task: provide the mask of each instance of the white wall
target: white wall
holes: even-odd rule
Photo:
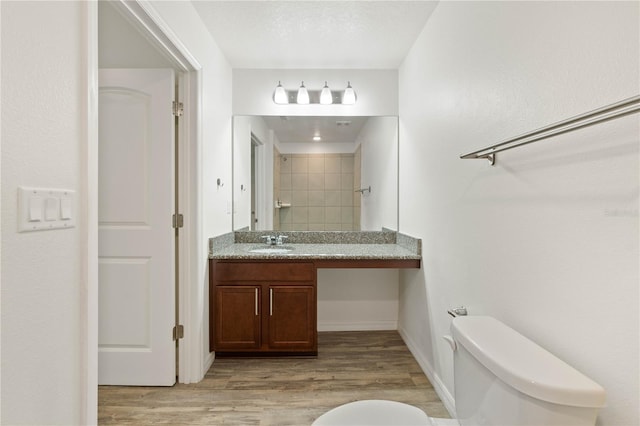
[[[99,68],[173,68],[173,64],[163,55],[137,30],[116,9],[113,2],[98,1],[99,34],[98,38],[99,46]]]
[[[326,69],[317,70],[311,69],[233,69],[233,115],[281,115],[336,116],[340,115],[353,116],[398,115],[398,75],[397,70],[358,70],[346,69],[342,70]],[[272,94],[279,80],[287,90],[296,90],[303,80],[308,90],[321,90],[327,80],[332,90],[344,90],[349,80],[357,95],[356,105],[295,105],[277,105],[273,103]]]
[[[258,220],[258,229],[273,229],[273,132],[267,126],[263,119],[258,116],[235,116],[233,122],[233,229],[237,231],[251,226],[251,199],[253,186],[251,165],[252,133],[262,144],[257,149],[258,163],[262,163],[259,167],[258,173],[259,189],[259,202],[256,208]]]
[[[192,279],[192,293],[199,296],[197,300],[191,301],[192,322],[194,329],[185,331],[200,340],[201,354],[195,357],[198,361],[204,357],[203,365],[193,365],[193,370],[188,375],[193,382],[201,379],[204,369],[212,360],[209,354],[208,329],[208,238],[230,232],[232,220],[230,208],[232,183],[231,150],[231,68],[197,14],[190,2],[151,1],[151,6],[171,29],[175,35],[201,66],[199,94],[201,143],[194,154],[192,167],[194,192],[189,198],[196,200],[200,223],[192,225],[196,226],[198,248],[190,254],[195,264],[193,268],[196,272]],[[218,187],[216,183],[218,177],[224,185]]]
[[[2,365],[1,424],[79,424],[83,421],[86,356],[86,338],[83,317],[85,287],[84,276],[86,235],[85,200],[82,180],[82,155],[84,144],[86,68],[82,55],[84,42],[87,38],[83,23],[85,6],[80,2],[1,2],[2,76],[2,302],[1,311]],[[77,226],[71,229],[23,233],[17,233],[17,189],[19,185],[72,189],[77,191],[76,213],[78,220]]]
[[[248,116],[240,116],[234,117],[233,124],[233,229],[238,230],[250,227],[251,211],[251,189],[252,185],[251,176],[251,126],[252,118]]]
[[[361,197],[361,229],[374,230],[386,229],[398,230],[398,121],[396,117],[372,117],[367,122],[358,136],[358,142],[362,147],[361,153],[362,157],[361,188],[371,187],[371,192],[365,192]],[[421,182],[406,182],[415,191],[419,191]]]
[[[638,425],[639,252],[638,247],[639,117],[631,116],[500,154],[495,168],[484,160],[459,160],[459,155],[639,93],[639,3],[633,2],[440,2],[400,69],[400,230],[423,240],[423,269],[401,273],[400,328],[445,398],[453,391],[452,354],[441,336],[449,332],[448,307],[465,304],[472,315],[489,314],[508,324],[604,386],[608,400],[599,417],[598,425]],[[418,193],[410,182],[422,182]]]
[[[2,258],[2,424],[80,424],[95,417],[95,408],[91,403],[95,389],[85,389],[93,358],[86,356],[86,267],[87,217],[79,216],[78,227],[68,230],[18,234],[16,222],[17,185],[69,188],[78,191],[78,215],[86,214],[88,204],[84,191],[87,187],[85,163],[87,82],[86,73],[90,57],[86,58],[90,28],[86,2],[2,2],[2,250],[5,254]],[[202,353],[195,357],[202,362],[187,376],[199,378],[208,359],[207,268],[207,237],[231,231],[231,217],[224,208],[231,199],[231,70],[190,4],[183,2],[145,2],[145,7],[155,8],[176,35],[201,65],[200,86],[201,125],[199,131],[203,142],[195,148],[191,179],[196,190],[188,197],[197,205],[202,222],[194,224],[198,235],[198,249],[192,255],[196,275],[193,291],[201,296],[191,307],[194,316],[194,330],[186,330],[199,340]],[[215,180],[218,176],[230,184],[216,189]]]
[[[317,302],[318,331],[387,330],[396,330],[398,326],[398,277],[399,273],[397,269],[318,269]]]

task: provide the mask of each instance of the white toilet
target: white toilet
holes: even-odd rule
[[[605,403],[605,393],[602,387],[550,353],[494,318],[485,316],[462,316],[453,319],[451,327],[453,338],[455,395],[457,419],[438,419],[429,417],[417,407],[393,401],[371,400],[352,402],[333,409],[319,417],[311,426],[359,426],[390,425],[396,426],[439,425],[500,425],[563,426],[594,425],[599,410]]]

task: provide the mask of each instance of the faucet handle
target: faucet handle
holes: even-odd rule
[[[282,235],[278,235],[277,238],[277,243],[278,245],[282,245],[284,241],[282,240],[288,239],[288,236]]]
[[[271,235],[263,235],[265,236],[261,236],[261,238],[264,238],[266,244],[271,245],[275,244],[276,237],[275,237]]]

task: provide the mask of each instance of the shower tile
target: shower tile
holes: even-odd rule
[[[325,174],[325,190],[337,190],[341,189],[341,175],[336,173],[332,173],[334,174]]]
[[[308,171],[311,175],[311,173],[324,173],[325,163],[324,155],[320,154],[315,154],[317,155],[310,156],[308,164]]]
[[[344,223],[352,224],[353,222],[353,211],[352,207],[342,207],[341,210],[341,223],[346,224]]]
[[[308,194],[308,205],[311,206],[324,206],[325,204],[325,192],[323,191],[312,191],[310,190]]]
[[[291,160],[288,155],[285,154],[281,156],[280,161],[280,172],[283,173],[291,173]]]
[[[280,209],[280,221],[281,225],[285,224],[289,224],[292,223],[292,219],[291,208],[283,208],[285,209]]]
[[[311,231],[325,231],[325,224],[323,223],[314,224],[310,223],[308,227],[308,230]]]
[[[325,194],[325,206],[330,206],[335,207],[340,206],[341,200],[341,192],[339,191],[326,191]]]
[[[308,212],[308,219],[309,223],[324,223],[324,207],[309,207]]]
[[[308,224],[308,207],[291,207],[293,217],[292,222],[292,223],[297,224]]]
[[[324,173],[309,173],[308,178],[308,189],[311,190],[323,190],[325,187],[325,177]]]
[[[297,207],[300,206],[307,206],[308,204],[308,192],[306,191],[293,191],[292,194],[292,205]]]
[[[305,155],[305,157],[300,157],[296,156],[292,158],[292,162],[291,169],[292,173],[308,173],[308,159]]]
[[[291,188],[294,190],[308,190],[308,175],[306,174],[302,174],[292,173],[291,184]]]
[[[281,174],[280,177],[280,190],[287,191],[285,190],[290,190],[292,186],[291,174]]]
[[[290,191],[281,191],[280,194],[280,201],[284,203],[292,203],[292,192]]]
[[[350,155],[346,156],[342,156],[341,159],[341,172],[344,173],[353,173],[354,171],[354,155]]]
[[[353,175],[352,173],[343,173],[341,176],[341,189],[344,190],[353,190],[355,189],[353,183],[354,182]]]
[[[325,231],[342,231],[342,225],[339,223],[326,223],[325,226]]]
[[[328,224],[340,224],[341,222],[341,208],[339,207],[325,207],[325,223]]]
[[[341,206],[353,206],[354,199],[353,194],[354,196],[354,192],[351,190],[347,191],[341,191]]]
[[[341,159],[339,155],[328,155],[326,156],[325,157],[325,173],[340,173],[341,171]]]
[[[354,207],[353,210],[354,219],[353,222],[354,230],[356,231],[360,230],[361,226],[360,213],[360,208],[358,207]]]

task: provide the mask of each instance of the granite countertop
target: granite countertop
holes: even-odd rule
[[[212,253],[210,258],[215,259],[347,259],[351,260],[364,259],[391,260],[420,260],[421,256],[397,244],[285,244],[281,246],[269,246],[265,244],[245,243],[234,243]],[[249,250],[256,249],[265,249],[291,248],[291,251],[284,253],[253,253]]]
[[[261,241],[261,237],[266,232],[254,232],[248,231],[228,233],[222,236],[210,239],[209,259],[296,259],[333,260],[337,259],[348,260],[421,260],[421,240],[392,231],[383,230],[379,232],[280,232],[277,234],[289,237],[284,245],[270,246]],[[281,249],[290,248],[289,252],[259,253],[249,252],[253,249]]]

